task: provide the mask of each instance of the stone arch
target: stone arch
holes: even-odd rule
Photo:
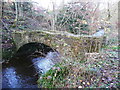
[[[37,55],[43,57],[45,57],[47,53],[51,51],[52,52],[56,51],[56,50],[49,46],[43,43],[35,42],[29,42],[31,43],[27,43],[21,46],[17,51],[15,55],[15,57],[19,57],[33,55]]]
[[[30,43],[23,44],[17,51],[13,56],[11,59],[10,63],[14,64],[12,65],[17,65],[28,64],[28,65],[32,64],[31,60],[34,58],[41,57],[47,57],[45,56],[49,53],[47,52],[55,52],[56,50],[49,46],[43,43],[34,42],[30,42]]]

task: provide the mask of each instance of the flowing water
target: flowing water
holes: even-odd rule
[[[54,64],[55,66],[55,63],[57,63],[59,59],[59,54],[56,52],[49,52],[46,57],[40,57],[32,59],[33,64],[32,65],[35,68],[27,68],[23,66],[13,66],[9,65],[7,66],[3,66],[2,73],[2,88],[37,88],[37,82],[36,82],[38,78],[36,74],[37,71],[37,75],[38,74],[42,73],[43,74],[45,73],[52,68]],[[31,67],[31,65],[29,66],[27,67]]]

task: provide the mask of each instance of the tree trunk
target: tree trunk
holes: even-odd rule
[[[108,16],[107,20],[110,20],[111,14],[110,16],[110,12],[109,1],[108,3]]]
[[[53,12],[52,19],[53,17],[52,24],[52,30],[55,30],[55,15],[56,17],[55,12],[55,3],[53,1]]]
[[[1,2],[0,0],[0,20],[2,20],[3,16],[4,6],[4,2]],[[3,25],[4,24],[0,24],[0,29],[2,29]]]
[[[18,2],[15,2],[15,6],[16,14],[15,21],[17,21],[18,17]]]
[[[24,3],[20,2],[18,4],[19,16],[22,17],[23,17],[23,15],[22,4]]]

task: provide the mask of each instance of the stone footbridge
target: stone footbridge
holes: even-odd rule
[[[81,58],[79,57],[84,56],[85,53],[99,52],[100,49],[102,45],[103,39],[105,37],[101,36],[103,37],[94,37],[90,36],[74,35],[67,32],[59,31],[48,31],[37,30],[33,31],[16,31],[12,33],[13,38],[16,46],[17,48],[17,49],[23,45],[27,43],[34,42],[44,43],[45,44],[53,48],[54,49],[56,49],[61,55],[66,56],[70,56],[74,58]]]

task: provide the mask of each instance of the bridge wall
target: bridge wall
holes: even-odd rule
[[[37,31],[22,31],[20,32],[13,32],[13,38],[17,48],[18,48],[27,43],[32,42],[38,42],[43,43],[55,49],[59,52],[60,52],[60,54],[64,56],[68,56],[76,58],[81,58],[79,57],[83,58],[80,56],[84,56],[85,53],[88,52],[86,53],[93,52],[99,52],[100,49],[102,44],[103,38],[104,37],[98,37],[100,38],[88,36],[80,36],[76,35],[68,34],[64,32],[63,33],[53,32],[55,33],[51,32]]]

